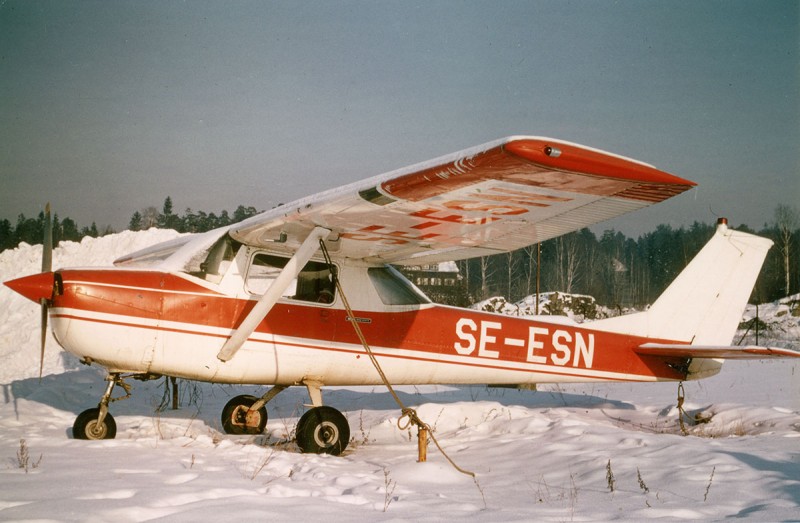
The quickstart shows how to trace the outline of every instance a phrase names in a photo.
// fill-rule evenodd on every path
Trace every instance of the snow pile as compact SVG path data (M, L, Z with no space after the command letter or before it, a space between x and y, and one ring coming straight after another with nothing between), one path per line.
M224 404L236 394L263 394L263 387L201 384L180 381L181 406L178 411L158 409L165 401L165 381L133 382L133 398L110 405L118 427L117 439L91 442L70 439L70 428L79 411L95 406L105 386L102 369L60 362L55 342L49 341L46 376L38 383L38 306L3 289L0 295L0 384L0 520L119 521L177 520L184 521L242 519L320 519L337 521L394 520L436 521L457 518L468 521L679 520L715 520L731 517L763 521L797 520L800 508L800 363L789 360L729 362L715 378L685 384L685 411L711 419L708 423L688 426L691 436L680 435L676 383L636 384L625 383L542 386L535 392L477 386L463 387L437 386L399 387L400 396L432 427L438 440L458 466L476 473L476 480L457 472L432 445L426 463L417 463L416 430L398 430L398 409L383 387L326 387L324 402L343 411L350 423L352 438L348 452L339 457L300 454L290 436L308 398L305 389L293 386L270 402L266 434L256 437L223 435L218 417ZM107 264L121 254L176 235L168 231L129 233L68 245L57 250L55 266ZM0 276L3 280L38 271L40 247L23 246L0 256ZM759 318L767 324L776 322L796 339L798 324L789 302L759 308Z
M538 294L539 307L538 315L548 315L565 316L579 323L585 321L606 318L636 312L631 309L613 309L597 304L593 296L574 294L555 291ZM493 297L474 304L473 309L509 315L531 317L537 315L536 303L537 295L530 295L515 303L508 302L506 298L502 296Z
M10 380L34 377L39 375L40 329L40 308L4 285L0 285L0 359L3 363L0 372L0 384L10 383ZM180 234L172 230L153 229L136 233L129 231L97 238L86 237L80 242L63 241L53 251L53 268L101 266L111 266L114 260L126 254L160 242L176 238ZM0 283L21 277L41 272L42 256L42 246L22 243L16 248L0 252ZM48 329L43 374L57 373L76 366L77 360L60 349Z
M759 305L748 305L745 310L737 339L750 344L763 344L762 339L770 340L771 345L800 351L800 294L795 294L772 303Z

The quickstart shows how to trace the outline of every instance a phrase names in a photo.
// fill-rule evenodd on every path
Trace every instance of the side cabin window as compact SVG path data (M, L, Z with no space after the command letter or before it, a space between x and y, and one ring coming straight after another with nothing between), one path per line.
M329 266L323 262L309 261L298 275L283 292L283 297L302 301L326 304L333 303L335 295L335 283ZM287 263L290 259L259 252L252 259L246 280L246 288L249 293L256 295L263 295L272 284Z
M430 303L430 300L418 289L401 274L397 270L390 266L368 268L368 275L382 302L386 305L414 305Z

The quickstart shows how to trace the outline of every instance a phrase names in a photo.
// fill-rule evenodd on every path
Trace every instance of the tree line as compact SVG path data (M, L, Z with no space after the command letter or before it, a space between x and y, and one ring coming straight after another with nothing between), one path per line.
M466 280L468 298L472 303L500 294L510 301L517 301L536 292L537 266L540 292L559 291L593 296L599 303L610 306L641 308L655 300L714 234L717 225L695 222L691 226L676 228L663 224L635 240L613 230L606 230L598 237L590 229L584 229L509 253L467 260L458 263L460 273ZM775 219L757 232L744 225L736 229L770 238L775 244L769 252L751 297L753 303L769 302L800 291L800 213L793 207L779 204L775 211Z
M0 251L15 247L23 242L33 245L43 243L45 216L43 211L35 218L29 218L20 213L14 226L8 219L0 219ZM72 219L68 217L61 219L57 213L52 218L54 245L61 241L79 241L85 236L97 237L116 232L110 227L99 229L94 221L90 226L81 227Z
M496 295L502 295L512 302L536 292L537 268L540 290L592 295L600 303L611 306L641 307L652 302L688 263L714 233L715 225L696 222L688 227L675 228L661 224L653 231L632 239L618 231L606 230L599 237L587 228L509 253L461 261L457 264L466 289L465 298L474 302ZM774 220L757 232L743 225L739 229L772 239L776 244L769 252L750 301L757 303L768 302L800 291L800 214L796 208L785 205L777 205ZM239 222L260 212L253 207L238 206L233 213L223 210L218 214L186 209L182 215L174 213L172 199L168 195L160 210L150 207L134 212L129 222L128 230L146 230L152 227L176 229L180 232L202 232ZM15 247L21 242L41 244L44 228L44 212L33 219L20 214L14 227L9 220L0 220L0 251ZM70 218L59 218L57 214L53 216L54 245L62 241L79 241L85 236L96 237L116 232L110 226L99 229L95 223L83 228Z
M231 214L225 209L218 214L201 211L195 212L188 207L182 215L174 213L172 199L168 196L164 201L160 212L154 205L134 212L130 219L127 230L137 231L146 230L152 227L167 229L174 229L180 232L203 232L236 223L259 213L255 207L240 205ZM33 245L42 243L45 219L44 212L40 212L36 218L29 218L20 213L15 226L7 219L0 220L0 252L6 249L15 247L22 242ZM78 241L87 236L98 237L119 232L109 226L99 228L95 222L88 226L81 227L71 218L60 218L57 213L52 216L52 227L54 246L63 241Z
M133 231L146 230L152 227L177 230L179 232L195 233L208 231L242 221L261 212L250 206L239 205L231 215L227 210L222 210L219 215L202 211L194 211L188 207L181 216L174 213L172 199L168 196L165 200L160 212L154 207L148 207L140 211L136 211L131 217L128 228Z

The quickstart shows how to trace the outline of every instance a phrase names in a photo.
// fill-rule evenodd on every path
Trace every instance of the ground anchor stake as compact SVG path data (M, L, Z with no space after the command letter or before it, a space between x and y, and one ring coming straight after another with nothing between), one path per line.
M427 458L428 431L427 427L419 427L418 432L418 462L426 462Z

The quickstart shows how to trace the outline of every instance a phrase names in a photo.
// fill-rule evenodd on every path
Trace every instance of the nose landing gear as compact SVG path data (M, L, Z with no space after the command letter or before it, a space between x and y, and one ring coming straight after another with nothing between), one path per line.
M108 406L110 402L126 399L132 396L130 392L131 388L124 380L119 373L112 373L107 376L108 385L97 407L86 410L79 414L73 425L73 437L76 439L91 440L114 439L116 434L116 424L114 419L108 411ZM127 395L117 398L110 398L115 385L120 385L125 391Z

